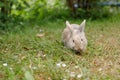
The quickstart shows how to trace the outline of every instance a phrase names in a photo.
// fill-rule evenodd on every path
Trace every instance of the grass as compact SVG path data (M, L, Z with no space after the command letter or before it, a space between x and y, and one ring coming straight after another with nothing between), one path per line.
M53 22L45 22L45 24L38 24L30 25L32 24L26 25L22 29L18 28L21 26L16 26L17 28L7 32L1 32L0 35L0 80L119 80L120 78L120 47L120 30L119 21L120 23L119 17L115 17L115 18L106 19L102 20L92 21L87 20L86 29L85 27L86 36L88 40L88 44L86 52L81 55L77 55L72 51L64 47L61 43L61 34L63 30L65 27L65 21L61 20L60 20ZM76 23L80 24L82 20L70 20L71 23ZM37 37L36 34L42 34L42 35L41 37ZM44 36L43 33L45 34Z

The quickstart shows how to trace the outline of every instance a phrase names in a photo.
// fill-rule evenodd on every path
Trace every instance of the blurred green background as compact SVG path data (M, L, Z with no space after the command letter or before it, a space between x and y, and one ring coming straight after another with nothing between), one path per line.
M94 20L103 18L107 18L113 15L119 15L119 11L120 2L119 2L120 0L1 0L0 3L0 24L2 29L3 29L7 26L10 26L9 23L13 22L14 24L21 21L32 21L32 20L41 22L43 21L47 21L51 20L53 21L57 19L64 19L62 20L71 19L87 19Z

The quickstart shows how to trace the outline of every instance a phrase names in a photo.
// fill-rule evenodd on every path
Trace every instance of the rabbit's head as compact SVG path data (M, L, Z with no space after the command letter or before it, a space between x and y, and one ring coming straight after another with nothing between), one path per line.
M84 29L86 20L84 20L80 25L76 24L71 24L67 21L66 20L66 25L70 31L70 43L71 45L69 47L77 52L84 52L86 48L87 44L87 40L85 36Z

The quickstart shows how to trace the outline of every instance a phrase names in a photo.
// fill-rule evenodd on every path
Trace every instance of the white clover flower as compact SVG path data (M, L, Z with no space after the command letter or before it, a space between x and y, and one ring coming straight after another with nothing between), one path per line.
M78 74L77 77L77 78L81 78L82 76L82 74Z
M66 67L66 64L64 63L63 62L62 67Z
M80 66L75 66L75 69L78 69L79 67Z
M3 63L3 66L7 66L7 63Z
M70 77L75 77L75 75L76 77L75 72L70 72Z
M61 67L61 63L62 62L56 64L57 67Z
M99 68L98 71L102 71L102 68Z
M55 65L58 67L66 67L66 64L62 62L60 62Z

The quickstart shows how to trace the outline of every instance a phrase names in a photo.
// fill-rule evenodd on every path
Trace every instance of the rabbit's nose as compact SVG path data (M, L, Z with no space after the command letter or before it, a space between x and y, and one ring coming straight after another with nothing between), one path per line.
M77 50L80 52L83 50L79 49Z
M76 54L80 54L80 52L79 51L75 51Z
M76 55L77 54L81 54L83 52L80 50L75 50Z

